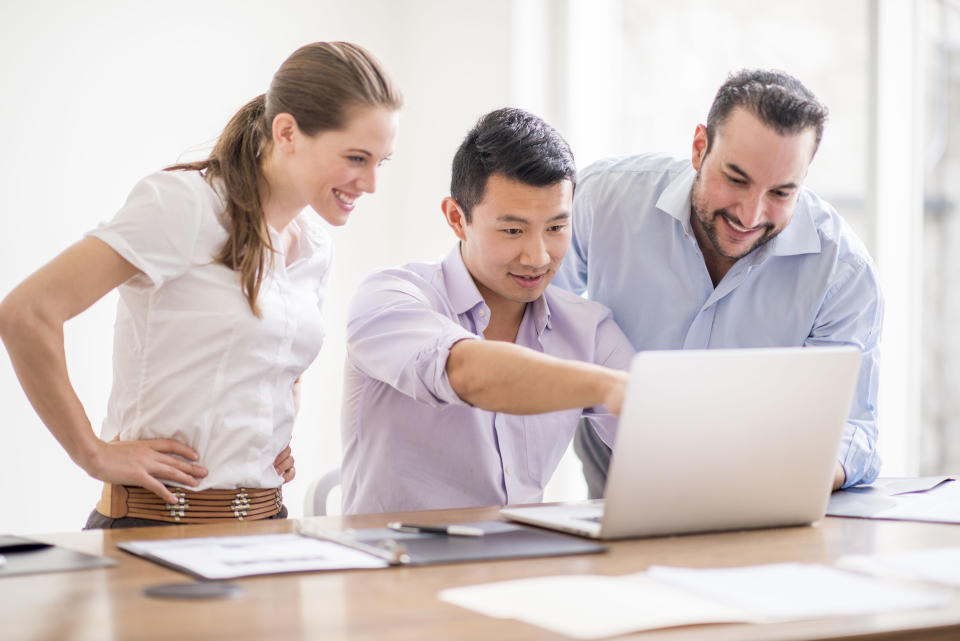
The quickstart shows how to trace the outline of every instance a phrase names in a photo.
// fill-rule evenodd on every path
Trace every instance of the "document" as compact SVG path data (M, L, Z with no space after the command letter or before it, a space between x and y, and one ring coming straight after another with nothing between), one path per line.
M322 570L380 568L388 566L386 561L366 553L331 542L292 534L259 535L134 541L118 543L118 547L126 551L198 577L208 579L226 579L255 575Z
M653 566L646 573L656 579L742 611L753 621L779 621L796 619L865 614L901 610L913 610L941 606L948 602L949 595L884 581L818 564L785 563L743 567L705 569Z
M882 576L935 583L960 588L960 548L952 547L950 548L933 548L886 555L853 555L842 557L836 562L838 566L849 569Z
M938 607L950 601L949 594L886 582L820 565L804 565L791 563L736 568L702 569L653 566L646 572L615 577L590 575L554 576L449 589L438 593L441 600L494 617L518 619L574 638L598 638L636 631L695 624L740 622L759 623Z
M960 483L948 476L905 478L881 478L868 486L856 486L832 493L826 514L832 516L956 523L960 523Z
M440 592L438 596L443 601L493 617L517 619L574 638L589 639L624 634L635 631L704 623L748 622L745 614L727 606L652 579L642 573L616 577L589 575L552 576L449 589Z

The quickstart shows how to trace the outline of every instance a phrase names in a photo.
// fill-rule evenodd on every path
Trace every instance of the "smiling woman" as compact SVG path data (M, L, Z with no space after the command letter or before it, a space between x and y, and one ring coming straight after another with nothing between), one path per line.
M379 63L364 49L348 43L313 43L294 52L277 71L267 92L253 99L231 119L207 160L169 167L140 181L113 220L93 231L15 288L0 305L0 331L20 382L41 419L79 467L105 483L103 498L87 522L88 528L216 521L223 518L282 518L286 514L279 487L296 474L288 448L295 412L293 386L319 350L323 339L320 316L330 265L330 239L305 206L333 225L344 225L360 194L374 192L378 165L391 154L402 98ZM114 383L101 436L97 437L67 376L62 325L116 287L120 295L114 341Z

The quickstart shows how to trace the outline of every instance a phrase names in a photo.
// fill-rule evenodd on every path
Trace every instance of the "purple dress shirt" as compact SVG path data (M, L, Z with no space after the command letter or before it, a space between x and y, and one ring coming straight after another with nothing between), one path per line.
M362 283L352 301L348 315L347 350L342 421L343 451L342 476L344 513L384 512L540 502L546 485L572 439L581 415L590 416L603 440L612 445L617 419L601 407L523 416L480 410L462 401L451 387L445 368L450 349L458 340L483 338L490 312L463 262L458 245L440 262L415 263L374 273ZM591 362L623 370L628 369L634 350L606 307L550 285L541 298L527 305L515 343L557 357Z

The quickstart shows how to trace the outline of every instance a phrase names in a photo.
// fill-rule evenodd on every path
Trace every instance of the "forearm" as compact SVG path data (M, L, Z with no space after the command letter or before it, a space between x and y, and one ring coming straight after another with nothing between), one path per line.
M17 305L16 301L4 301L1 329L3 341L17 376L29 400L42 421L75 462L89 473L95 465L96 447L99 441L81 404L69 381L64 348L62 324L46 319L28 305Z
M531 414L587 407L608 403L612 412L618 413L627 378L626 373L585 362L561 359L510 343L499 341L464 340L457 343L451 348L446 367L451 386L463 400L478 408L515 414Z

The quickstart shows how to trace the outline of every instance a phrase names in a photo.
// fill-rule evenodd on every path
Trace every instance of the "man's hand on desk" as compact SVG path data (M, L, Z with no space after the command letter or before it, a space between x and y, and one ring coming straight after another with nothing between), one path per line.
M283 477L284 484L293 480L296 474L291 447L288 445L276 458L274 462L274 466L278 474Z
M836 462L833 485L832 489L835 491L840 489L845 481L845 472L842 466L839 461Z

